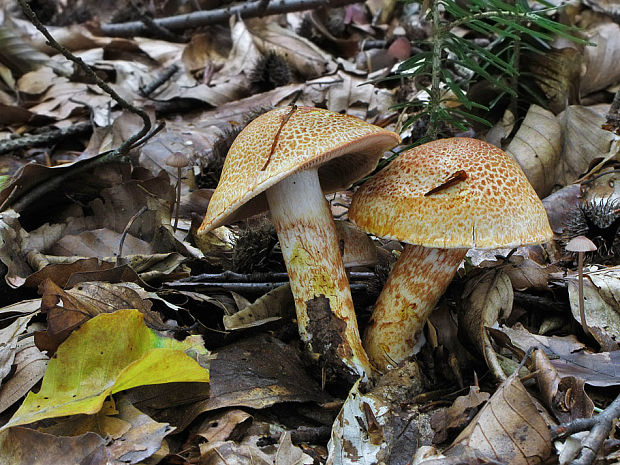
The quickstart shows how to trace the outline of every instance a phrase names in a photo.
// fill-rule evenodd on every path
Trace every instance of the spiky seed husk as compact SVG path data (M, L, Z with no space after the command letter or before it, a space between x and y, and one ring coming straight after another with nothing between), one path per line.
M585 262L593 262L609 264L615 264L620 263L620 202L615 199L592 199L594 200L581 202L572 212L567 219L562 235L562 242L564 247L572 238L582 235L590 239L597 247L597 251L583 255Z
M265 92L290 83L292 78L289 66L285 59L274 51L270 51L264 55L255 63L254 68L250 74L250 82L252 90L259 92Z

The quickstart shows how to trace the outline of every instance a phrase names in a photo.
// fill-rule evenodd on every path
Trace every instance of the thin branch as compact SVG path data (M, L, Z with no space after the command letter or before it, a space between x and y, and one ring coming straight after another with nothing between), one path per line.
M78 123L78 124L63 128L48 130L39 134L28 134L17 138L0 141L0 154L4 154L15 150L29 148L33 146L38 146L53 143L66 138L84 135L92 130L91 123Z
M131 104L125 100L104 81L80 58L75 56L67 49L56 41L46 28L41 22L25 0L18 0L19 3L24 13L32 23L48 41L49 45L58 50L61 54L74 63L103 90L109 95L125 110L139 115L143 121L143 127L135 134L131 136L120 145L115 151L119 155L126 155L143 137L147 135L151 127L150 119L147 113Z
M605 440L609 435L613 426L614 420L620 416L620 394L604 411L595 417L586 419L578 419L562 425L554 426L550 428L552 439L565 436L580 431L591 429L590 433L583 441L580 455L570 464L575 465L591 465L595 460L602 447Z
M266 6L264 0L245 2L225 8L201 11L153 20L156 25L171 31L177 31L204 26L228 22L231 16L247 18L286 13L322 7L338 7L357 2L360 0L284 0L270 1ZM107 36L123 37L146 34L150 30L140 21L131 21L131 22L112 24L101 24L100 29L101 33Z
M211 283L218 282L255 283L279 281L284 281L288 280L288 274L284 272L253 273L249 274L242 274L229 271L215 274L201 274L175 281L175 283L188 283L195 284L207 282ZM349 280L367 280L377 276L372 272L349 272L347 275Z

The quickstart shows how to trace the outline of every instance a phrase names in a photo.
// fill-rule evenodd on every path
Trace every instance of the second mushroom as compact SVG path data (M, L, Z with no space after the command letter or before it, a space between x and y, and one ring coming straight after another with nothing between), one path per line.
M518 165L503 151L486 142L465 138L452 138L431 142L407 151L362 186L354 196L348 213L352 222L378 237L394 239L407 243L376 303L364 340L364 346L372 362L382 370L386 370L413 354L415 343L430 313L449 284L469 248L488 248L509 247L546 242L553 237L543 205Z

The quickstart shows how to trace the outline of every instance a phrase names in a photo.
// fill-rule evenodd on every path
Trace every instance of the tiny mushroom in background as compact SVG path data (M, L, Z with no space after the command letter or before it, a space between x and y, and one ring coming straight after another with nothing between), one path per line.
M218 186L209 203L207 212L199 232L206 232L221 225L236 221L268 209L277 232L295 300L299 330L302 338L313 350L325 356L328 366L350 381L360 377L367 379L373 376L373 369L362 347L348 282L345 272L332 214L324 194L344 189L373 170L384 152L398 144L400 140L397 134L349 116L311 107L288 107L273 110L259 116L245 127L237 137L229 150ZM328 299L331 312L327 316L308 303L322 297Z
M188 157L184 154L180 152L173 152L166 160L166 165L177 169L176 202L176 211L173 228L173 231L176 232L178 224L180 205L181 190L182 168L187 167L189 163Z
M404 152L384 169L360 187L354 196L349 211L349 218L355 224L378 237L395 239L407 243L392 271L377 301L364 340L364 346L372 362L381 370L388 369L413 354L416 341L430 313L449 284L469 248L494 248L543 243L551 239L553 235L541 202L518 165L500 149L479 140L464 138L452 138L431 142Z
M578 285L579 312L580 316L581 324L586 335L590 334L585 317L583 283L583 260L585 252L591 252L597 250L596 245L591 240L584 236L576 236L567 243L565 247L567 251L578 253L578 274L579 278Z

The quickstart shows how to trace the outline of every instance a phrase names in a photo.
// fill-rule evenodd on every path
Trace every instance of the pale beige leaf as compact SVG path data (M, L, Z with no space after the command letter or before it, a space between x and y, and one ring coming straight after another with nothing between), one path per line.
M258 299L250 305L232 315L224 315L223 322L226 330L236 330L256 326L288 316L294 315L294 300L290 289L290 285L286 284L271 291Z
M505 375L489 338L486 328L495 325L500 317L506 319L512 310L514 296L511 281L507 274L499 268L495 268L488 271L483 274L472 277L466 284L463 295L465 312L459 325L469 339L484 356L487 364L497 379L505 379Z
M620 267L612 267L602 270L585 273L583 284L584 298L584 309L586 321L591 333L599 343L603 351L611 351L620 349L620 342L618 338L620 334ZM578 287L578 277L575 273L566 278L568 282L569 299L573 316L580 323Z
M543 197L549 194L555 183L555 171L561 152L561 135L560 126L551 112L536 105L532 105L519 129L510 143L506 148L506 152L514 158L522 169L539 196Z
M585 47L584 53L586 68L586 74L582 76L580 89L582 96L598 90L604 89L609 86L620 81L620 34L620 25L613 22L607 22L590 27L586 32L586 38L597 45L593 47Z
M22 333L26 331L26 327L31 319L35 314L35 313L17 318L14 322L5 328L0 329L0 385L3 379L10 373L14 360L18 344L18 338Z
M564 140L562 156L558 168L556 182L565 185L573 183L588 171L589 167L593 160L601 159L601 163L608 160L617 159L620 152L620 144L618 144L618 137L611 132L601 129L601 125L606 121L606 114L610 107L606 104L588 107L576 105L570 106L557 117L562 127Z
M108 453L120 462L133 464L141 462L152 455L160 449L164 438L176 429L167 423L161 423L157 422L133 406L128 399L122 396L118 402L119 418L131 426L127 432L107 446Z
M34 345L34 338L30 336L18 342L17 348L14 359L15 371L2 385L0 389L0 412L3 412L22 398L43 376L46 369L48 358Z
M378 114L387 113L390 107L395 103L393 94L385 88L377 87L371 84L365 84L368 80L342 71L338 71L337 73L320 77L306 83L308 96L316 104L325 102L327 109L337 112L344 112L364 120L369 120Z
M195 429L194 434L210 443L229 440L234 431L242 424L250 424L252 421L252 416L244 411L236 409L225 411L219 411L205 417L201 424Z
M6 282L12 287L20 287L24 282L26 277L33 272L27 263L23 249L23 245L27 240L28 234L21 226L18 221L19 215L13 210L7 210L0 213L0 262L6 266L7 270L5 277Z
M454 441L450 448L454 448L459 445L468 446L489 458L513 465L532 465L541 463L550 456L552 447L548 427L528 393L518 378L516 372L500 386L492 397L471 422L459 435Z

